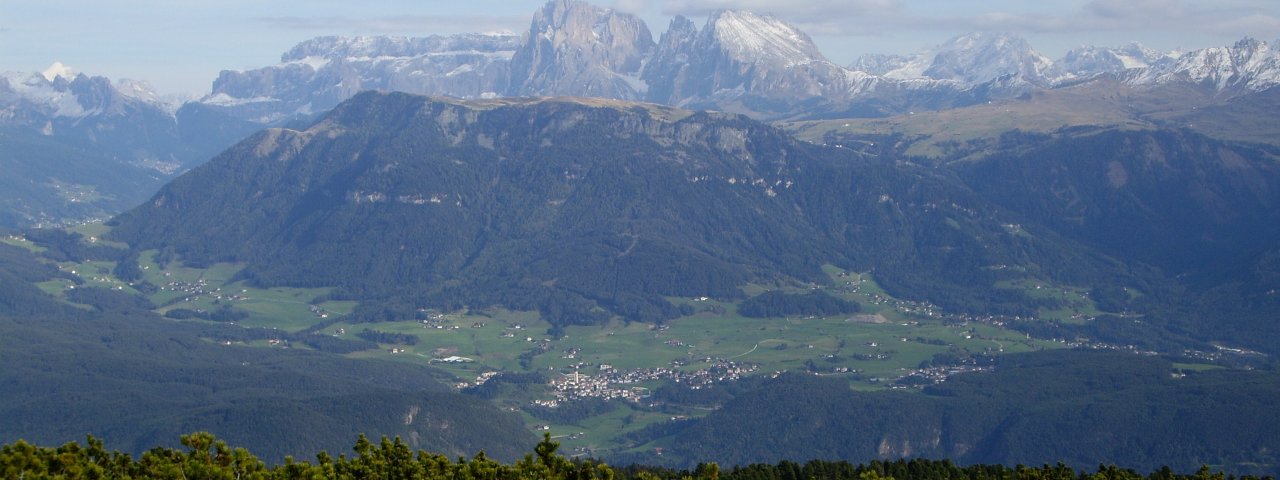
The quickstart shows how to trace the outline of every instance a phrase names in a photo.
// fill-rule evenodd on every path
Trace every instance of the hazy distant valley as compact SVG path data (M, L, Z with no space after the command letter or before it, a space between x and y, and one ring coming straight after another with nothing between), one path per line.
M699 27L679 16L658 39L634 16L578 2L553 1L538 11L524 35L319 38L299 44L272 67L222 73L207 96L183 103L162 100L141 85L55 71L0 77L0 196L0 325L4 325L0 405L0 436L55 444L92 432L113 447L135 452L206 429L268 457L347 447L355 434L399 435L419 449L513 460L547 430L572 454L682 468L712 458L725 464L810 459L952 458L959 463L1114 463L1144 469L1209 465L1237 473L1276 473L1280 446L1275 355L1280 354L1280 145L1276 130L1280 55L1270 43L1246 39L1230 47L1181 52L1087 46L1051 61L1013 35L971 34L914 56L868 56L842 67L826 59L802 32L774 17L724 10Z

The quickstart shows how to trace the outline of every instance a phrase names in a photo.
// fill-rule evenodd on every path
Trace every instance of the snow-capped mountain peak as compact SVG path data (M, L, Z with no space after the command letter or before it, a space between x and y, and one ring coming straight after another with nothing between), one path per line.
M48 82L52 82L57 78L62 77L69 80L76 78L76 73L74 70L58 61L56 61L40 73Z
M772 17L743 11L722 10L715 13L708 21L708 32L737 60L767 61L774 64L792 65L825 59L809 36L790 24Z
M1191 51L1172 60L1151 66L1125 79L1132 84L1158 84L1185 82L1209 86L1219 91L1232 90L1257 91L1280 84L1280 51L1266 42L1247 37L1228 47L1214 47Z
M1051 83L1048 74L1053 62L1033 49L1027 41L1021 37L1007 33L976 32L955 37L942 44L915 55L902 57L882 56L861 59L851 67L856 70L880 71L885 78L903 80L923 78L954 81L964 84L976 84L1011 76L1021 82L1043 87Z
M196 99L190 94L160 94L149 81L123 78L115 82L114 88L122 96L140 101L157 107L172 115L185 103Z
M775 117L813 114L812 108L866 112L894 112L916 104L937 108L1017 95L1037 89L1058 87L1108 75L1134 86L1189 82L1219 89L1238 88L1253 91L1280 83L1280 66L1272 44L1247 38L1233 46L1189 52L1159 52L1135 43L1116 48L1080 47L1054 63L1016 34L987 32L964 34L913 55L866 55L846 69L827 61L806 33L780 19L745 11L723 10L712 13L701 30L685 17L675 17L658 43L639 17L579 0L550 0L537 10L524 34L467 34L418 38L392 37L321 37L301 43L283 55L278 65L242 72L223 72L203 102L240 118L264 124L322 111L362 90L377 89L462 97L574 95L648 101L695 108L721 109Z
M1175 61L1181 54L1177 52L1160 52L1135 42L1118 48L1090 46L1082 46L1067 52L1064 57L1055 62L1054 71L1059 80L1093 77L1102 74L1117 74L1138 69L1144 69L1161 64Z

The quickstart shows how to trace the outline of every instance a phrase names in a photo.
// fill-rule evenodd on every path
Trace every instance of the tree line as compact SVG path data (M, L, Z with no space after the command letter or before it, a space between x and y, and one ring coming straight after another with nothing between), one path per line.
M559 446L548 433L525 457L509 464L489 459L482 450L471 458L451 459L444 455L413 449L400 439L383 437L376 444L361 434L352 449L354 454L334 456L322 451L311 461L298 461L288 457L282 463L270 466L245 449L231 446L206 431L180 436L185 450L156 447L136 458L118 451L108 451L100 439L89 436L84 445L73 441L58 447L41 447L21 440L0 447L0 477L18 479L228 479L318 479L541 480L983 480L1238 480L1269 480L1275 477L1228 476L1204 466L1194 473L1177 473L1165 466L1148 474L1115 466L1099 465L1095 472L1080 471L1060 463L1038 467L994 465L958 466L947 460L920 459L872 462L855 466L847 462L811 461L803 465L786 459L776 464L754 464L723 470L715 463L700 463L694 468L681 470L633 465L617 469L595 459L569 459L557 453Z

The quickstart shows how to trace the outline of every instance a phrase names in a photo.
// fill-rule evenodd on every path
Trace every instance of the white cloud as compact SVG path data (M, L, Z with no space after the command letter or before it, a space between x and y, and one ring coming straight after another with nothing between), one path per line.
M334 16L323 16L313 17L291 16L261 17L259 20L273 28L297 30L307 30L329 33L391 34L410 34L425 35L441 33L454 33L504 31L519 31L526 28L529 21L528 17L469 15L404 15L406 16L361 18Z
M764 14L769 14L792 22L801 23L835 18L848 20L856 17L870 15L876 16L890 14L902 9L902 0L822 0L800 1L758 0L669 0L663 3L662 12L667 15L675 15L702 16L714 11L723 9L746 10Z
M1041 33L1046 32L1060 32L1075 31L1083 27L1079 22L1067 17L1050 15L1002 12L988 12L975 16L967 22L971 30L996 31L1015 31Z
M1093 0L1085 5L1085 11L1097 17L1126 21L1143 21L1155 18L1176 18L1185 16L1186 8L1183 1L1175 0Z
M1241 17L1223 19L1206 25L1206 30L1224 36L1232 35L1236 36L1247 35L1270 41L1275 39L1271 36L1280 34L1280 16L1261 14L1255 14Z
M647 10L649 6L649 0L613 0L611 7L612 8L618 11L633 14L638 14Z

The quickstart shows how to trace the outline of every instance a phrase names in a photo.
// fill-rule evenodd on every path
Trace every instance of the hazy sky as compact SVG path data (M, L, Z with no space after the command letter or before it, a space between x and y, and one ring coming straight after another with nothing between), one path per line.
M415 0L0 0L0 71L39 71L57 60L83 73L148 80L162 92L207 93L219 70L256 68L277 63L280 55L296 43L320 35L394 35L417 36L447 33L527 30L533 14L545 0L476 0L443 2ZM1023 35L1042 53L1056 59L1070 48L1084 44L1117 46L1134 41L1162 50L1226 46L1247 35L1273 43L1280 35L1280 0L981 0L598 0L592 3L642 15L657 40L675 14L687 15L701 26L708 12L721 8L740 9L775 15L809 33L829 59L844 66L863 53L912 53L970 31L1006 31Z

